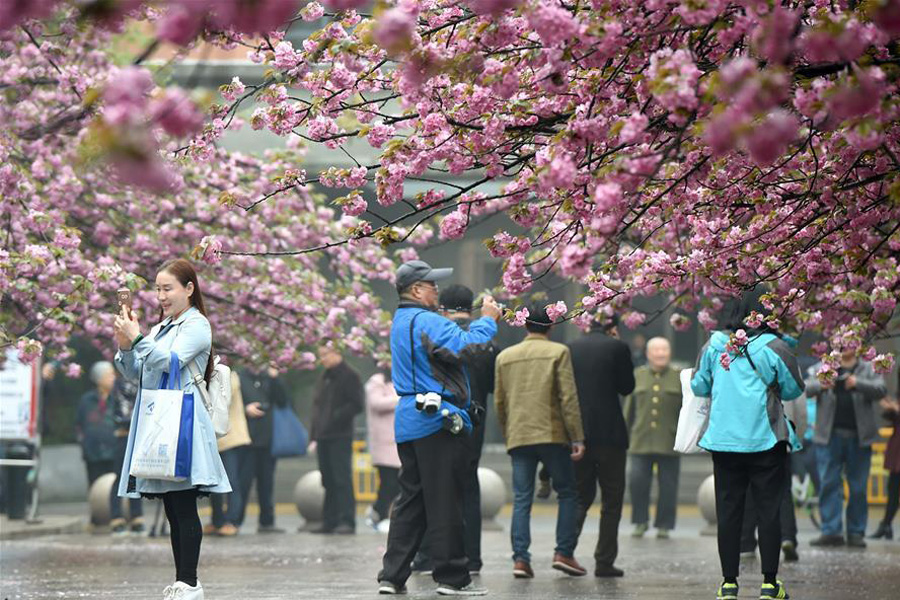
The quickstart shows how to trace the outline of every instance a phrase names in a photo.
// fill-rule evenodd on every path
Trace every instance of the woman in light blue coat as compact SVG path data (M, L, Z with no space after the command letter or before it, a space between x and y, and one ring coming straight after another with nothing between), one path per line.
M195 270L188 260L178 259L164 264L156 276L156 287L161 321L144 336L137 318L125 306L115 320L115 338L119 348L115 361L116 367L126 378L139 383L141 390L159 389L163 380L168 378L171 354L176 354L180 364L180 389L187 393L194 392L192 373L204 373L208 382L212 371L211 354L211 330ZM193 436L190 476L180 481L137 478L129 475L141 399L140 391L133 414L119 489L119 496L162 498L169 523L176 570L176 582L164 590L163 600L203 600L203 589L196 577L202 536L202 528L197 509L197 496L232 491L218 452L215 433L210 416L197 396L194 403Z

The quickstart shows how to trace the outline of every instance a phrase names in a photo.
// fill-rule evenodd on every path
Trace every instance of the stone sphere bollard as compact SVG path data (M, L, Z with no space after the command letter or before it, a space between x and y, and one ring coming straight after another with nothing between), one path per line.
M485 468L478 468L478 475L481 497L482 524L484 529L502 529L496 522L495 519L507 501L507 490L506 485L501 476L491 469Z
M714 476L710 475L701 484L698 491L697 502L701 514L708 524L701 532L702 535L715 535L717 524L715 487Z
M323 511L325 496L325 491L322 485L321 472L317 470L307 473L299 479L294 488L294 499L300 515L308 522L321 522L323 517Z
M88 499L90 511L91 521L93 525L101 526L108 525L111 519L110 502L110 497L111 489L115 483L116 479L116 473L106 473L95 480L88 493ZM122 513L123 517L128 518L128 502L122 502ZM117 498L121 502L125 499Z

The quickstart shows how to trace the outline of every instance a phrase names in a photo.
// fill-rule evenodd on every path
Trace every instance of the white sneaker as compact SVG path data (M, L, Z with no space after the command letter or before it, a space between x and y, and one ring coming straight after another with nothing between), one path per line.
M198 579L197 585L192 587L185 583L178 580L172 587L172 591L171 600L204 600L204 591Z
M487 594L487 589L475 586L473 582L463 587L457 587L447 584L443 584L439 585L436 591L437 594L447 596L483 596Z
M375 520L376 513L371 505L366 511L364 517L366 526L376 530L379 522Z
M398 585L388 581L379 582L378 595L405 595L408 593L406 585Z
M174 592L174 586L171 585L164 588L163 593L163 600L171 600L173 596Z

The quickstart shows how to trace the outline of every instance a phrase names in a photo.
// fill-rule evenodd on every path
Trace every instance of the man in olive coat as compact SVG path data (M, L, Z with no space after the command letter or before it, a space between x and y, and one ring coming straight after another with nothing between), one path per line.
M529 316L525 326L528 334L523 341L502 351L496 359L494 396L498 418L513 465L514 504L511 531L514 564L513 575L517 578L533 578L530 548L530 520L538 461L546 466L550 473L558 497L557 544L551 567L573 576L583 576L587 572L575 559L577 504L573 462L582 459L584 452L582 421L569 350L565 345L551 341L548 336L552 323L543 306L534 305L529 308Z
M632 522L635 526L633 537L641 537L646 533L649 523L649 503L653 469L656 465L659 493L654 525L659 538L668 538L676 523L677 496L680 467L680 458L673 449L682 397L679 373L670 367L671 349L669 341L661 336L648 341L646 350L647 364L635 369L635 388L633 393L627 397L624 410L630 436L631 469L629 482L632 505Z

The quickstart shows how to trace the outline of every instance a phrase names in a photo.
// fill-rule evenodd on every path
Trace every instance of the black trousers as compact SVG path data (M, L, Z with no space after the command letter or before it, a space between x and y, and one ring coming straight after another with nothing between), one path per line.
M202 539L202 528L197 507L197 491L193 489L175 492L169 492L162 495L166 516L170 526L170 536L176 569L176 581L181 581L193 587L197 585L197 569Z
M107 473L115 472L114 460L108 460L86 461L86 466L88 482L89 489L98 478Z
M379 520L390 518L390 509L399 492L399 483L398 479L400 470L398 468L381 465L375 465L379 475L379 486L376 500L371 507L377 515Z
M400 493L393 510L387 546L378 580L404 585L411 573L410 565L420 546L427 529L429 533L429 552L434 563L433 578L436 582L462 588L471 582L464 547L462 494L466 460L465 438L453 435L445 429L424 438L397 444L402 466L399 477Z
M116 437L115 457L113 463L113 467L116 478L114 483L110 490L110 516L111 520L122 518L122 499L118 495L119 482L124 463L127 447L128 436ZM138 520L143 517L143 506L141 498L129 498L129 516L132 521Z
M483 566L481 551L482 521L480 490L480 484L478 478L478 470L484 442L484 424L474 429L472 435L463 438L466 449L465 470L463 478L463 511L464 545L469 571L480 571ZM432 562L429 551L430 537L427 533L415 558L416 563L426 567L432 567Z
M255 478L257 495L259 506L259 526L274 526L274 477L276 465L276 459L272 457L270 448L249 446L246 452L243 465L244 467L241 479L241 492L242 500L237 522L232 524L240 527L243 523L252 485Z
M780 508L781 542L790 541L796 546L798 542L797 537L798 529L791 491L791 473L792 455L788 453L786 457L784 491ZM748 489L745 506L741 540L741 552L750 552L755 550L758 543L756 535L757 523L757 513L752 490Z
M748 453L713 452L718 530L718 547L723 576L727 579L737 578L739 574L741 536L748 488L753 495L758 533L762 573L773 576L777 574L780 556L781 534L780 512L783 500L786 475L786 446L781 443L766 452Z
M601 512L598 539L594 554L596 564L602 566L613 566L618 554L618 532L622 511L626 486L626 467L627 453L626 448L587 446L584 458L574 463L577 497L577 528L579 539L588 512L596 497L598 485L601 493Z
M676 455L648 454L631 454L630 489L632 505L632 524L649 524L649 509L653 470L653 465L657 466L658 498L654 526L659 529L674 529L676 522L678 485L680 472L680 457Z
M900 506L900 472L896 473L890 473L887 484L887 490L888 498L883 523L891 524Z
M352 437L342 438L318 440L317 445L317 455L319 468L325 493L323 516L323 525L326 530L333 529L340 525L347 525L355 529L356 521L356 503L353 489L352 476Z

